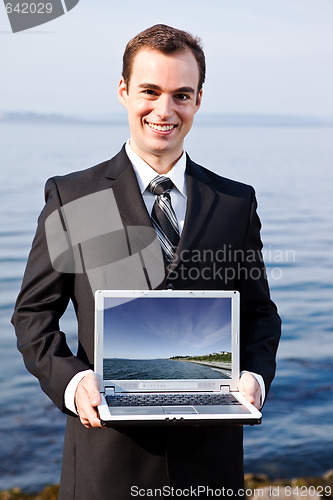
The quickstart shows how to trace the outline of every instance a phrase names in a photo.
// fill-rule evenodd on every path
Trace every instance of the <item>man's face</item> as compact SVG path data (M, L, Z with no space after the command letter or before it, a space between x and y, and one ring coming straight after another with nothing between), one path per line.
M133 150L141 157L149 163L153 158L164 156L166 161L170 160L170 164L175 162L181 155L183 150L183 142L192 125L193 119L200 106L203 91L197 92L199 76L199 70L197 62L191 51L187 50L167 55L157 51L148 49L141 49L136 55L133 62L130 80L128 87L122 78L119 85L119 98L128 110L128 117L131 134L130 144Z

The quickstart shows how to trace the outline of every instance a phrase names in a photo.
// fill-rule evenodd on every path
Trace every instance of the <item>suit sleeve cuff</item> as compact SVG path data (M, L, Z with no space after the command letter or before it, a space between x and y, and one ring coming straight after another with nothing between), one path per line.
M259 384L261 391L261 395L260 408L262 407L263 403L265 400L266 393L265 392L265 386L263 378L260 374L256 374L256 373L245 370L243 370L240 375L240 376L244 373L249 373L253 375L255 377Z
M76 415L78 415L75 404L75 396L76 390L80 381L81 381L83 377L89 373L94 373L93 371L89 369L90 370L85 370L77 373L70 381L67 386L65 390L64 397L64 401L66 408Z

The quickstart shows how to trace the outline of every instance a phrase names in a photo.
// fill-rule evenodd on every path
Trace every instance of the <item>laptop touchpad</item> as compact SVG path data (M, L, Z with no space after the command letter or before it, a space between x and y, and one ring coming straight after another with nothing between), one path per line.
M150 407L142 406L140 407L109 407L110 414L113 415L125 415L129 416L138 415L163 415L163 412L161 408L156 406L157 407Z
M196 414L197 412L193 406L163 406L162 408L165 414Z

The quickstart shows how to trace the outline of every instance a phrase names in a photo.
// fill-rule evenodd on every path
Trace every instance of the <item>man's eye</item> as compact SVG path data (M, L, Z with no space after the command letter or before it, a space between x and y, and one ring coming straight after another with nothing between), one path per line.
M178 100L184 101L190 99L190 97L186 94L176 94L175 97Z
M158 94L153 90L149 89L145 89L143 92L144 94L154 96Z

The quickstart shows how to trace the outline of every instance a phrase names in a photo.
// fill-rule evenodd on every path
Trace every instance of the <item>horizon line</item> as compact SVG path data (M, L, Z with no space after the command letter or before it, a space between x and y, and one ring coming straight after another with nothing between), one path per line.
M221 112L217 113L209 113L207 112L196 115L196 125L207 125L211 124L232 125L281 125L308 126L314 125L321 126L333 126L333 117L329 117L291 114L279 114L274 112L266 113L259 113L255 112L247 113L225 113ZM39 122L54 124L59 123L89 125L128 125L127 115L119 112L106 114L98 113L83 113L76 115L52 112L22 111L0 111L0 122L30 122L41 123Z

